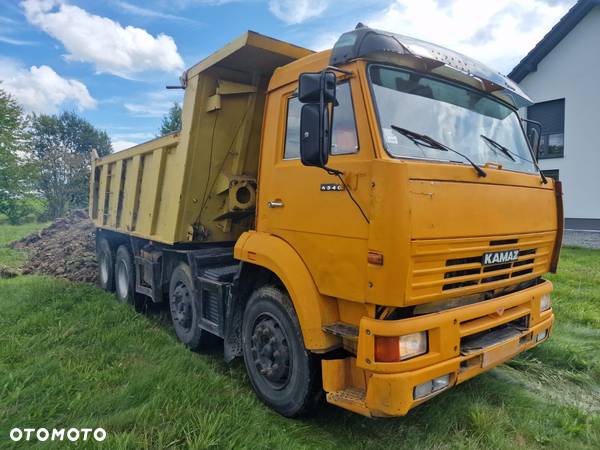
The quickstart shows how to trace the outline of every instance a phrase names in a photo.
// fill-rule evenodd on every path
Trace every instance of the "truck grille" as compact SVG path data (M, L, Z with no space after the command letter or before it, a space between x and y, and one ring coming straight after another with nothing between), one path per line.
M413 263L412 276L409 282L411 303L421 303L446 298L450 295L465 295L515 284L539 276L548 270L555 233L548 232L509 237L499 237L434 240L421 240L412 242L412 259ZM484 265L483 260L485 253L501 252L519 250L517 260Z
M483 266L481 262L484 255L467 258L463 258L447 259L446 266L454 268L457 266L465 267L478 266L472 268L448 271L444 274L444 278L450 282L443 285L442 290L447 290L480 284L484 284L520 276L532 273L535 261L535 254L537 249L520 250L519 254L519 260L512 262ZM457 278L463 280L468 277L468 280L455 282L450 281ZM478 276L473 279L472 275Z

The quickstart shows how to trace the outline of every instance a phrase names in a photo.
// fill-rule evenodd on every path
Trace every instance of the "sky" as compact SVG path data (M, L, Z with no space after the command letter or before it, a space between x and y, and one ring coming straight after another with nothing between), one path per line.
M156 137L163 117L173 103L182 101L182 90L166 90L165 85L176 85L183 71L247 30L251 30L315 50L330 48L341 34L361 22L371 27L399 33L430 41L471 56L506 74L515 66L574 4L574 0L208 0L0 0L0 87L15 96L27 112L53 114L66 110L77 112L97 127L107 131L116 151Z

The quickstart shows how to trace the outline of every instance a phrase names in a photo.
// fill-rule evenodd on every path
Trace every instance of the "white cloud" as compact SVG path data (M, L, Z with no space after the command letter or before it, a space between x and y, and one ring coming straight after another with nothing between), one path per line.
M107 72L118 76L129 77L136 73L153 70L168 71L180 71L183 67L183 61L177 50L177 46L171 37L163 34L154 37L143 29L131 26L124 26L108 18L91 14L79 7L54 0L26 0L21 3L28 21L61 42L69 53L66 58L71 61L89 62L94 64L98 72Z
M157 135L147 132L130 132L126 133L116 133L111 136L113 139L122 140L126 140L145 141L153 139Z
M116 152L138 145L138 143L125 140L112 140L115 138L111 138L111 142L112 146L114 152Z
M66 79L57 74L51 67L45 65L39 66L32 66L28 69L21 66L15 61L7 58L0 58L0 88L12 94L26 111L49 114L57 112L61 105L73 105L80 110L96 107L96 100L90 95L86 86L79 81L72 79Z
M269 10L279 19L288 24L298 24L323 13L327 7L327 0L269 0Z
M134 116L139 117L163 117L173 105L174 102L181 103L182 91L163 90L165 91L157 91L148 93L143 99L136 101L128 102L124 103L124 107Z
M119 8L128 13L139 16L154 19L158 19L173 20L194 23L194 21L185 17L161 12L156 10L151 9L138 6L127 2L121 1L116 1L116 4Z
M548 0L496 0L492 2L483 2L476 0L459 0L445 1L441 6L439 0L395 0L388 7L365 22L370 27L395 32L429 41L463 53L507 73L526 54L530 51L575 2L574 0L549 4Z
M7 44L20 46L29 45L35 45L35 42L25 40L17 39L5 36L0 35L0 42L6 43Z

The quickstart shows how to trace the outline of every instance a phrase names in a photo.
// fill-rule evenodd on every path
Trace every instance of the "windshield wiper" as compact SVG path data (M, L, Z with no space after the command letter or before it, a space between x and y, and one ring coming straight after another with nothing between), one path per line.
M507 148L494 140L484 135L479 135L492 146L501 151L508 157L512 160L516 162L516 161L513 155L518 157L526 162L533 163L537 169L540 175L541 179L544 184L547 184L547 180L545 176L542 172L535 160L531 161L511 151Z
M494 149L501 151L502 153L514 162L516 162L516 160L512 155L510 150L506 147L494 140L485 135L481 134L480 136Z
M406 137L418 146L426 146L426 147L439 150L452 152L462 157L470 163L477 172L480 177L486 177L487 173L467 156L460 152L453 149L442 143L427 135L417 133L413 131L393 125L390 125L391 128Z

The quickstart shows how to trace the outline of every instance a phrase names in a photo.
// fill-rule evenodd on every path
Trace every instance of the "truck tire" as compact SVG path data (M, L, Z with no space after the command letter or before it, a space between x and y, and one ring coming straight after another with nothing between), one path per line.
M242 327L242 346L245 365L252 385L259 398L267 405L282 415L288 417L295 417L307 414L320 400L323 394L321 385L319 361L305 348L298 320L288 295L276 287L266 286L254 292L248 301L244 313Z
M115 292L117 297L120 302L136 307L135 276L135 267L133 263L133 259L130 250L124 245L120 245L117 250L115 259L114 270L114 276Z
M211 340L210 332L203 330L199 327L200 315L199 305L195 295L195 291L190 268L186 263L182 262L172 272L169 289L169 302L172 321L177 335L180 341L192 350L199 350L208 346Z
M98 238L96 246L97 266L97 271L98 283L101 288L108 291L114 291L114 253L106 237L102 236Z

